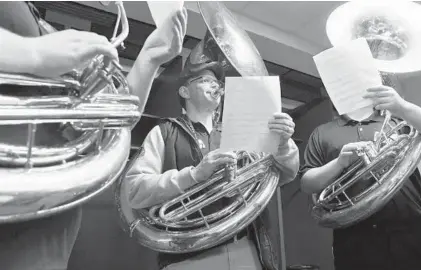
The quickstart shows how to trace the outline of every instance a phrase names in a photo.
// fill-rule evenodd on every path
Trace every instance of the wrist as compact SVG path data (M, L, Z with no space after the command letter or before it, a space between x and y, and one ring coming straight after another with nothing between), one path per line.
M290 141L289 139L285 140L281 139L281 141L279 145L278 144L277 154L279 155L283 155L287 154L290 150L290 145L289 141Z
M36 38L22 38L24 39L21 44L25 44L25 49L23 50L26 50L25 55L27 55L27 63L25 73L39 76L39 68L43 66L42 62L43 58L37 45Z
M289 148L289 141L291 140L287 139L282 139L281 137L281 140L278 146L279 151L280 150L284 150Z
M411 113L412 112L413 104L407 101L404 101L402 105L401 115L399 115L397 116L403 119L406 119Z
M196 167L192 166L191 166L189 171L190 173L191 178L192 178L195 183L199 183L197 176L197 172Z
M154 68L158 69L163 64L159 59L159 57L154 57L153 54L154 56L153 52L151 52L149 48L147 48L143 51L141 51L142 57L142 62L153 67Z
M334 161L335 168L339 171L341 172L346 169L346 166L340 162L339 158L336 158Z

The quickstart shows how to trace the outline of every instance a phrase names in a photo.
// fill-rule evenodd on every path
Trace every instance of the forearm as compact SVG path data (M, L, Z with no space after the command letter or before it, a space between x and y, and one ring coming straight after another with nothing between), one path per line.
M338 163L336 158L330 162L323 166L315 168L309 170L302 176L301 181L301 187L302 191L311 194L320 192L330 184L336 180L338 176L342 173L343 169Z
M134 64L127 77L127 80L131 94L135 95L139 97L141 103L139 109L143 114L149 95L152 85L159 68L159 64L152 61L147 52L141 51L138 56Z
M299 168L299 152L298 148L293 140L289 139L288 143L284 145L279 147L277 152L274 156L275 162L276 160L276 165L279 169L281 174L280 177L280 185L286 184L294 180L298 172Z
M399 116L403 119L409 124L414 127L414 128L420 132L421 132L421 107L409 102L406 102L406 104L403 115Z
M33 74L37 64L36 54L35 53L36 49L29 43L32 38L28 38L22 37L6 30L0 27L0 51L3 53L0 53L0 70L4 72L17 73L22 73Z
M170 170L160 174L141 173L137 174L129 174L124 181L128 181L126 194L128 194L129 202L130 206L135 209L141 209L150 207L162 203L183 193L188 188L195 184L193 179L190 174L190 166L179 171L177 170Z
M143 149L139 156L128 171L125 178L127 188L126 193L129 199L129 203L132 208L138 209L145 208L161 203L182 193L188 188L195 184L195 182L190 173L191 167L185 168L179 171L174 169L163 171L163 165L165 157L165 143L162 136L160 127L156 126L148 134L143 143Z

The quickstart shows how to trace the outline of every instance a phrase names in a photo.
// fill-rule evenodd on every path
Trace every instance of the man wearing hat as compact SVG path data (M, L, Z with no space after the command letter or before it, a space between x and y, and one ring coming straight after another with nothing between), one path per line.
M191 53L187 59L177 85L177 89L185 114L175 119L165 119L151 130L144 141L142 152L128 172L126 178L128 189L127 190L130 206L135 209L141 209L153 206L178 196L197 183L208 180L222 165L236 163L235 153L218 150L220 134L216 124L221 98L224 88L224 70L220 63L212 60L210 56L203 53L203 48L208 45L203 40ZM231 270L238 269L278 269L277 254L275 245L271 244L264 224L259 218L256 224L259 236L266 237L260 239L261 246L257 247L252 238L251 226L238 233L234 238L208 250L184 254L170 254L160 253L158 257L160 269L181 269L185 270L198 269L206 270L215 269ZM268 122L269 130L278 134L281 138L279 147L275 158L281 174L280 178L283 184L290 182L295 178L299 165L299 156L298 149L291 137L294 131L294 124L290 116L284 113L276 113ZM214 212L223 207L225 202L218 201L202 210L206 212Z

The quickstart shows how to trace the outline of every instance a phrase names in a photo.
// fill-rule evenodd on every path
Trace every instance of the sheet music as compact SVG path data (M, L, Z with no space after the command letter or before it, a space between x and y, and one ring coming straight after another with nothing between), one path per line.
M281 93L279 76L255 76L251 77L226 77L224 107L222 123L221 149L226 150L235 150L262 151L268 153L276 153L280 140L279 135L270 132L268 126L268 122L275 112L281 112Z
M376 66L369 47L365 39L360 38L343 45L326 50L313 57L322 80L326 88L327 92L340 115L353 112L352 116L355 118L366 118L371 114L372 101L368 99L364 99L363 96L368 88L378 86L382 84L381 78ZM365 112L363 113L355 113L361 109ZM353 119L359 121L363 119Z
M162 26L166 19L176 12L177 10L181 10L184 4L184 1L147 1L150 11L155 23L158 28Z

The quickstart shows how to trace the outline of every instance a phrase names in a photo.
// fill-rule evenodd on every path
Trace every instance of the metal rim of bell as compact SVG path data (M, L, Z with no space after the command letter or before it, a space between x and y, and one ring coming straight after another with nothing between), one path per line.
M404 55L400 58L392 60L383 60L375 59L376 65L379 71L391 73L407 73L421 70L421 62L413 60L421 58L421 35L417 34L421 25L421 5L413 2L407 2L403 1L395 2L386 1L382 2L376 1L352 1L341 5L332 11L326 22L326 33L332 46L339 46L357 38L353 36L353 29L362 19L371 16L386 18L391 22L395 23L404 29L406 35L409 41L407 50Z
M217 1L204 1L206 2L197 1L198 8L201 15L205 23L207 29L218 46L230 63L238 73L242 76L268 76L268 72L259 52L252 41L247 33L244 29L240 27L235 18L232 14L224 4ZM241 63L237 63L220 43L219 38L215 33L214 28L210 19L206 15L205 9L215 9L211 16L213 17L218 16L221 12L224 14L223 19L232 22L231 26L239 33L244 33L241 35L237 35L244 37L244 43L251 49L248 53L252 52L254 61L252 70L245 70ZM206 4L206 8L204 7Z

